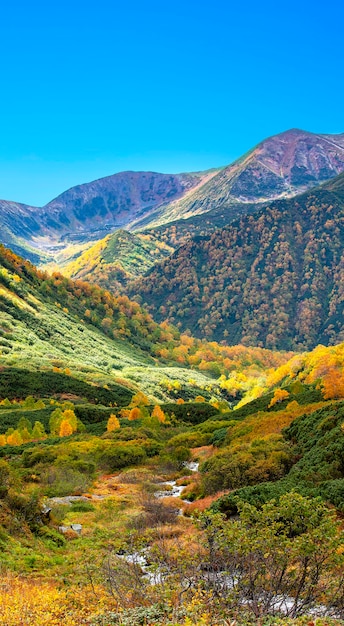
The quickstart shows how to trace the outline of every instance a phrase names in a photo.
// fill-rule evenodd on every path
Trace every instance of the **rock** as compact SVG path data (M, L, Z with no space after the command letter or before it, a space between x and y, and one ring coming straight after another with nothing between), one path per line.
M70 528L75 532L80 535L82 531L82 525L80 524L71 524Z
M68 526L66 526L62 525L58 527L58 531L63 534L66 534L72 531L78 535L81 535L82 529L82 525L80 524L72 524Z

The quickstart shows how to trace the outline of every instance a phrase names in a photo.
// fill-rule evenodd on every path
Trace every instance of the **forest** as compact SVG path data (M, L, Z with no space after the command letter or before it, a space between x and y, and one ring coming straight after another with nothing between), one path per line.
M177 249L172 256L156 265L142 278L130 285L130 295L147 307L156 320L171 322L183 332L187 330L193 335L234 345L260 346L274 350L306 350L322 343L328 345L342 341L342 292L343 190L344 178L341 174L335 181L292 199L275 201L257 213L243 216L228 227L215 230L212 234L202 237L195 237Z

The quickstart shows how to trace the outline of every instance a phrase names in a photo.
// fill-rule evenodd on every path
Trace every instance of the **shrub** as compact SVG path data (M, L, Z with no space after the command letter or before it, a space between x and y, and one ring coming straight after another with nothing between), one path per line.
M95 508L91 503L84 501L74 501L69 509L73 512L90 512L95 510Z
M98 459L99 463L103 470L113 472L128 466L143 463L146 458L146 453L144 449L141 445L133 444L114 444L113 446L102 451Z
M192 424L198 424L207 420L214 416L220 415L219 410L207 403L195 402L193 403L188 403L180 404L174 403L162 404L161 408L167 417L173 414L177 420L188 422Z

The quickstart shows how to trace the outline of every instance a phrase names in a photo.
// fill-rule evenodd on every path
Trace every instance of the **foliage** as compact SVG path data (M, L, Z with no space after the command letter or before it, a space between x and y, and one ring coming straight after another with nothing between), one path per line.
M172 404L162 403L161 408L165 415L169 416L173 415L178 420L194 424L198 424L210 418L211 417L219 415L219 410L207 403L201 403L196 403Z
M304 495L319 496L336 506L339 510L343 510L344 452L344 434L341 426L344 421L344 402L324 403L320 409L315 406L304 407L303 412L297 417L290 424L284 431L285 445L289 445L294 463L285 477L275 483L268 482L240 489L236 492L241 499L257 505L276 497L278 498L283 494L293 489ZM214 508L230 515L236 512L235 493L221 498Z
M270 437L269 439L255 439L250 443L233 445L229 448L225 448L203 463L200 469L203 476L202 482L204 493L211 494L226 489L232 490L241 487L278 479L285 475L290 467L292 460L292 453L288 445L279 438Z
M108 432L112 432L117 430L120 429L120 423L117 417L113 414L111 414L108 420L107 425L107 430Z
M303 497L293 492L281 497L278 503L273 500L259 508L239 502L240 520L224 523L217 515L213 518L205 515L202 520L214 557L218 551L224 561L220 566L231 576L235 577L235 585L231 588L235 602L248 608L257 616L280 613L294 617L306 613L318 604L328 602L342 613L344 596L343 579L344 566L343 551L343 537L333 512L329 512L320 499Z
M296 350L311 349L318 343L331 344L343 340L342 307L342 244L344 236L342 218L344 205L343 194L344 179L341 175L335 193L329 188L323 187L293 199L271 202L257 213L245 216L233 222L230 227L215 230L212 235L202 238L196 237L182 246L167 260L157 265L142 279L133 284L130 294L138 294L157 320L168 320L184 331L188 329L193 335L232 344L263 346L267 348Z
M152 237L142 234L136 234L122 230L117 230L116 232L107 236L90 247L69 263L63 269L63 274L71 278L85 280L112 291L121 292L129 280L143 274L157 262L167 257L174 250L169 246L156 240Z
M270 402L268 406L268 409L272 407L276 404L281 402L287 398L288 398L289 394L287 390L279 388L275 390L273 397Z
M12 399L24 398L30 395L38 397L51 397L55 395L72 394L77 397L86 398L91 402L103 403L108 405L113 402L120 406L124 406L130 402L132 394L128 388L118 385L114 383L111 390L88 384L82 381L62 373L25 370L11 367L2 370L0 373L0 397Z

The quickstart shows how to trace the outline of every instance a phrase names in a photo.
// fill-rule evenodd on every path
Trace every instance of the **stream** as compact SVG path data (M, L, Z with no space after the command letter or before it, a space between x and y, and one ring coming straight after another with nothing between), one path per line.
M145 578L149 580L150 584L158 584L163 581L164 575L159 570L151 571L147 559L149 550L145 549L140 552L136 552L124 554L117 554L116 556L128 563L136 565L140 567L143 573ZM185 485L178 486L175 480L171 480L158 483L162 487L169 485L170 489L162 489L155 492L155 498L162 499L172 497L179 498L185 488ZM199 462L185 462L184 467L193 472L197 472L199 467ZM181 508L179 511L179 515L183 515ZM183 502L189 502L191 501L185 500Z
M117 554L116 556L128 563L136 565L140 567L144 577L150 584L155 585L163 583L166 576L159 568L152 570L149 564L149 548L141 551L124 554ZM212 585L223 590L228 589L233 589L238 583L236 576L227 572L217 572L208 573L204 572L205 576ZM272 600L273 611L286 616L291 615L295 607L295 599L292 597L276 595ZM178 486L175 480L160 482L162 489L154 493L156 497L160 499L171 497L180 497L185 487L184 485ZM324 617L329 615L329 608L323 605L317 605L308 609L308 615L315 617ZM199 463L195 462L184 463L184 467L194 472L198 472ZM170 489L163 489L164 485L169 485ZM249 601L244 599L243 604L249 604ZM188 503L188 500L183 501ZM182 516L182 511L179 512Z
M151 585L157 585L163 583L166 577L159 567L154 569L149 564L149 548L124 554L117 553L116 557L129 564L134 565L140 568L142 572L142 578L146 579ZM238 583L236 576L227 572L218 571L210 573L204 572L204 578L207 578L208 582L222 590L228 589L233 589ZM170 497L179 498L186 486L177 484L175 480L169 480L157 484L162 488L154 493L155 497L159 499L170 498ZM294 607L295 599L291 597L276 596L272 599L273 607L273 611L286 616L290 615ZM107 497L106 495L97 495L93 494L92 496L75 496L53 497L46 502L49 504L71 504L77 501L101 500ZM318 605L308 610L308 615L315 617L324 617L329 615L329 607ZM193 472L197 472L199 468L199 463L195 462L185 462L184 467ZM80 526L79 530L75 528L79 535L82 527L77 524L70 527L60 527L61 531L78 526ZM178 514L183 515L182 509ZM331 617L337 617L333 613ZM246 604L245 599L242 604ZM187 499L182 501L189 502Z
M162 489L156 492L155 493L155 497L161 499L169 497L180 497L182 493L186 486L182 485L178 486L175 480L167 481L160 483L162 487L166 485L170 485L170 489ZM197 472L199 468L199 462L185 462L184 465L185 468L193 472ZM183 501L187 503L191 502L187 500Z

